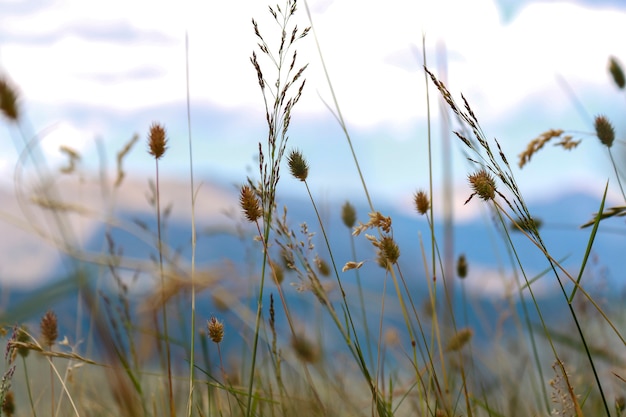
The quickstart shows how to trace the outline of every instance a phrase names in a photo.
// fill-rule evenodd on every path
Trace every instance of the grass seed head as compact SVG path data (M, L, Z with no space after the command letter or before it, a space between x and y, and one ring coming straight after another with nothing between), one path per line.
M492 175L489 174L485 169L481 169L481 170L474 174L469 175L469 181L473 190L474 194L478 195L482 199L486 201L495 199L496 188L495 181Z
M354 207L348 202L347 202L343 205L342 210L341 217L343 222L345 226L351 229L352 229L354 225L356 222L356 211Z
M424 215L427 213L430 208L430 203L429 199L427 195L424 191L420 190L414 194L414 202L416 210L419 214Z
M626 79L624 73L620 64L615 57L610 56L609 61L609 72L612 76L613 80L620 90L624 88L626 84Z
M52 310L48 310L42 318L40 324L41 333L42 341L45 346L50 347L55 344L58 337L58 322L57 317Z
M258 198L256 194L252 188L248 185L244 185L241 189L240 196L240 205L244 212L246 219L250 222L255 222L262 216L263 212Z
M318 350L310 340L305 337L301 335L294 335L291 342L292 347L300 360L307 363L315 363L319 358L319 354Z
M457 267L457 273L458 277L462 279L466 278L468 270L468 266L466 258L464 254L461 254L458 259L456 269Z
M276 262L271 262L271 269L274 275L275 280L278 286L279 285L284 281L284 270L281 264Z
M292 150L288 157L288 163L290 171L293 176L301 181L306 181L308 174L308 165L302 154L299 150Z
M157 160L161 158L165 152L167 148L167 144L166 131L162 125L157 122L153 122L149 129L148 143L149 147L149 153Z
M595 117L594 125L597 137L598 137L602 144L610 148L614 142L615 136L615 132L613 126L605 116L600 115Z
M28 334L28 331L26 327L22 326L17 331L16 341L23 343L26 343L30 341L30 338ZM23 357L27 357L30 351L28 348L20 346L17 350L18 354Z
M219 321L216 317L212 316L207 322L207 326L209 338L215 343L218 344L223 340L224 334L224 326L223 322Z
M330 274L330 268L328 264L325 260L321 258L317 255L314 260L319 273L324 277L328 277Z
M451 339L446 348L447 351L458 351L462 349L471 339L473 335L473 332L471 328L463 328L458 331Z
M12 417L15 413L15 402L14 395L13 391L8 391L5 396L3 401L1 405L2 413L8 417Z
M386 236L381 239L380 244L380 256L382 261L386 261L390 264L395 264L400 256L400 250L393 238L389 236Z
M20 116L18 99L18 95L15 89L4 76L0 80L0 110L4 115L8 119L13 122L17 122Z

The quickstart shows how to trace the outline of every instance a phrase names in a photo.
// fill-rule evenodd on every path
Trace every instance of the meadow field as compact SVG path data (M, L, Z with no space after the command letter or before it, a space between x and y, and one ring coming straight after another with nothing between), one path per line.
M19 88L7 73L0 74L0 106L3 128L13 140L18 157L10 187L2 191L2 220L11 226L1 238L0 247L16 260L0 269L0 332L5 349L0 382L0 415L9 416L498 416L621 416L626 408L626 351L622 252L626 195L623 188L623 143L604 109L599 109L586 133L557 128L538 132L511 155L480 121L471 99L449 88L428 60L425 36L420 40L428 127L419 143L428 163L404 212L370 191L348 123L344 119L306 1L288 0L265 10L274 26L262 26L254 16L250 25L250 77L256 80L265 126L241 153L255 154L249 174L235 186L199 178L194 138L172 138L164 121L155 120L141 132L128 132L129 141L97 169L80 170L82 154L69 146L60 148L65 162L59 167L50 163L41 148L43 134L30 124ZM357 173L349 199L325 199L309 183L318 173L293 133L301 97L315 93L306 87L308 65L297 52L302 45L315 50L332 95L325 105L342 132L345 154L328 156ZM606 182L596 184L593 192L573 194L543 205L528 203L516 179L517 169L532 169L534 159L556 146L555 171L584 140L606 153ZM440 106L448 117L453 146L465 155L465 192L459 199L434 171L450 161L434 158L431 107ZM161 166L172 152L189 152L189 175L182 181L169 178ZM607 56L607 91L624 91L626 80L619 59ZM132 175L135 158L149 158L154 168L146 182ZM471 224L452 215L451 209L481 212ZM281 192L284 181L296 182L302 191L299 197ZM32 238L15 250L18 231ZM55 263L43 263L49 251L55 252ZM191 103L187 101L187 118L191 133ZM47 249L35 250L35 242L44 242ZM49 278L29 281L34 275Z

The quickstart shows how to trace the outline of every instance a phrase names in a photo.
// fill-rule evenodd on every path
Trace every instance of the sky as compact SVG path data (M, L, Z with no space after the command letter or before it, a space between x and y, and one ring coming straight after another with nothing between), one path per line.
M609 55L620 57L626 8L617 2L531 1L425 1L391 0L383 9L378 2L355 0L309 0L309 8L331 80L369 186L386 198L395 198L427 184L425 83L422 69L422 39L425 35L427 65L443 78L457 98L462 91L477 114L488 137L498 137L508 155L515 156L536 136L549 128L563 128L590 137L592 122L581 115L563 85L563 80L584 104L589 117L602 112L615 121L619 133L624 132L618 117L625 103L608 78L606 68ZM84 168L93 167L97 157L95 138L103 141L111 159L135 132L144 140L150 123L157 120L168 128L171 153L161 162L165 171L185 178L189 169L186 110L185 35L189 40L191 120L195 169L202 178L219 178L240 183L256 171L257 142L266 138L262 97L249 58L256 45L250 18L258 19L261 31L270 39L276 30L263 1L253 0L233 2L105 1L3 1L0 19L0 68L19 86L25 110L31 121L33 133L41 132L42 146L52 163L63 160L58 148L62 142L85 154ZM290 146L302 148L312 167L310 181L318 192L337 197L354 189L356 175L345 138L324 103L333 101L311 35L298 43L299 63L309 63L305 93L293 116ZM540 154L518 179L533 194L533 184L541 180L547 189L559 188L573 178L607 178L605 152L592 140L586 140L579 149L568 154L554 150ZM437 95L430 85L435 163L443 159ZM140 173L152 168L152 162L140 144L133 152L131 166ZM463 183L469 168L453 142L454 179ZM13 143L4 141L0 166L11 172L15 163ZM302 3L295 21L302 28L309 23ZM555 170L555 157L569 165ZM287 191L299 185L285 181ZM440 168L435 166L434 175L440 179Z
M319 44L368 187L378 201L406 204L415 190L428 187L427 110L422 53L426 54L426 64L446 82L457 99L464 93L489 138L498 138L512 163L529 141L548 129L563 128L584 140L577 150L567 152L549 147L538 154L526 168L513 170L525 196L538 199L576 188L599 191L608 178L615 182L606 152L593 137L592 116L605 113L615 124L619 139L624 136L624 95L614 87L607 73L608 58L612 55L626 62L622 39L626 39L626 7L620 1L390 0L384 4L367 0L310 0L308 4ZM169 150L160 163L161 173L183 184L189 177L189 153L186 105L186 42L188 38L191 126L194 166L198 181L241 185L248 175L258 179L257 148L266 137L263 99L249 58L257 46L250 19L256 18L261 32L271 40L277 31L263 0L210 2L189 0L184 1L72 0L40 1L0 0L0 68L18 87L27 121L26 136L38 135L44 155L54 169L67 163L58 146L67 145L83 155L78 167L83 176L97 175L103 160L114 175L116 154L136 132L141 138L125 160L125 167L136 184L145 184L155 166L144 145L149 125L155 120L165 125L170 138ZM362 194L359 180L345 137L326 104L333 101L312 35L297 42L299 63L308 63L305 91L292 116L289 148L301 148L310 165L309 183L314 193L324 198L341 200ZM434 186L439 188L442 178L441 160L450 160L457 201L463 201L471 192L465 180L471 169L455 140L442 127L438 96L430 83ZM11 190L17 158L14 142L20 138L17 129L1 127L0 136L0 184ZM306 196L301 184L288 176L284 169L280 187L286 194ZM301 29L310 24L302 0L295 21ZM119 202L136 208L133 198L145 200L144 193L134 191ZM441 147L445 137L451 138L451 152L445 153ZM570 91L584 104L584 115L579 109ZM262 62L268 74L272 73L268 62Z

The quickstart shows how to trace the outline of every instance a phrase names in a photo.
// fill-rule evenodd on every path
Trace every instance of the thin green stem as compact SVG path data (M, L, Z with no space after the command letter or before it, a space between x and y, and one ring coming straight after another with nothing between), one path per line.
M193 408L194 390L195 360L195 345L196 323L196 303L195 270L196 242L197 236L196 232L195 209L195 202L196 194L194 182L193 155L191 125L190 96L189 57L189 42L188 33L185 33L186 75L186 94L187 116L189 153L190 183L191 211L191 238L192 240L191 253L191 336L190 357L189 364L189 388L188 417L191 417Z
M170 416L175 417L175 407L173 395L173 386L171 366L171 357L169 335L168 328L167 311L165 299L165 278L163 260L163 253L161 227L160 189L159 182L159 169L158 158L155 158L156 188L157 229L157 238L159 265L159 270L161 286L161 295L163 328L166 351L166 363L168 379L168 395Z
M270 208L270 212L263 216L265 220L264 229L262 236L264 245L261 278L259 292L257 299L257 308L255 321L252 353L250 374L248 384L247 396L246 415L248 417L252 416L252 403L254 383L260 330L262 311L262 304L266 273L268 261L268 254L266 249L271 227L271 222L272 212ZM261 233L260 226L257 219L256 224L260 235Z
M36 411L33 399L29 376L28 373L28 369L25 357L23 355L22 357L22 361L24 369L25 382L29 399L29 401L32 413L33 413L33 417L37 417Z

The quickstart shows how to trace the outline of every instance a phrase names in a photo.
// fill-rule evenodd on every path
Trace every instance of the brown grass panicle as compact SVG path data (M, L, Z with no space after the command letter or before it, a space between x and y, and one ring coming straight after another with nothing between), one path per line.
M626 85L626 79L621 65L615 57L611 56L609 59L608 69L611 76L616 85L619 89L623 89Z
M241 186L240 195L240 205L242 209L247 220L252 223L256 222L263 214L263 210L261 204L255 191L252 187L248 185Z
M417 212L421 215L426 215L430 207L430 201L425 191L419 189L414 195L414 205Z
M261 177L260 194L264 213L268 220L267 228L271 222L270 212L274 207L276 187L279 179L280 163L284 154L288 138L288 131L291 120L292 110L300 99L307 79L302 79L308 64L297 66L297 50L294 45L309 33L310 27L300 30L297 25L291 23L297 9L297 0L288 0L283 9L278 5L269 7L270 13L280 29L281 35L278 47L273 47L268 44L262 34L257 21L252 19L253 30L258 41L257 45L261 55L253 51L250 60L255 70L265 105L265 116L268 127L268 135L265 147L259 142L259 168ZM272 67L274 72L273 80L268 80L264 71L267 66ZM261 57L265 57L266 65L261 62Z
M612 148L611 147L615 139L615 131L613 126L610 122L606 117L602 115L597 115L594 120L594 126L596 134L601 143L608 148Z
M41 336L42 340L42 344L50 348L54 345L58 337L58 322L56 314L52 310L48 310L42 318L40 324Z
M149 154L153 156L157 160L161 158L164 154L167 148L167 140L166 131L163 125L157 122L153 122L149 128L148 144L149 148Z
M474 156L466 157L470 162L479 166L481 171L491 174L509 190L513 197L512 199L506 198L503 193L495 188L496 192L507 204L516 217L523 219L532 219L530 213L515 179L510 165L498 140L493 138L494 147L487 139L474 112L465 97L461 94L462 106L458 105L447 88L428 68L424 67L425 71L437 88L439 92L457 118L460 126L459 130L453 132L464 145ZM537 230L532 230L531 234L540 242L541 238Z
M8 79L6 76L0 76L0 112L10 121L16 123L19 121L20 117L18 94L16 89Z
M308 291L312 292L321 304L329 309L333 308L328 297L328 293L333 289L332 283L326 282L322 283L318 274L318 259L321 259L316 252L316 248L314 242L315 232L310 231L306 222L301 223L299 232L294 231L289 224L287 216L288 210L284 207L282 216L275 219L274 230L276 233L276 242L280 250L281 256L288 270L295 272L300 283L296 285L296 289L301 292Z
M207 329L209 338L215 343L220 344L224 337L224 326L223 322L219 320L213 315L207 322Z
M522 168L529 163L533 155L543 148L545 144L553 139L558 138L561 140L553 144L555 146L559 146L566 150L571 150L577 147L581 140L574 140L572 135L564 135L564 131L560 129L550 129L531 141L523 152L518 155L519 160L518 163L519 168Z

